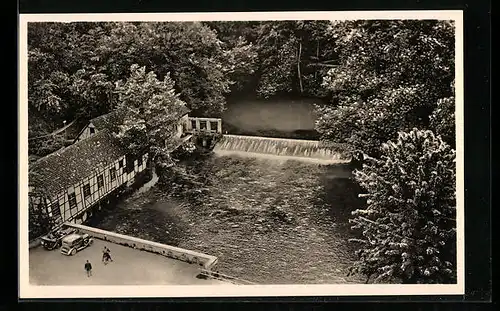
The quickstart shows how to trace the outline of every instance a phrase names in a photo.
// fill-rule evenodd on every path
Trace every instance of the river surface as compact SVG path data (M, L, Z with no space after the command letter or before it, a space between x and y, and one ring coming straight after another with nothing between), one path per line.
M207 177L196 200L174 197L155 187L147 193L139 194L121 203L98 219L94 219L92 225L100 228L219 256L219 272L258 283L273 284L302 283L343 283L360 281L346 276L354 257L354 249L348 240L352 235L348 222L350 212L361 205L356 195L359 190L350 178L350 169L342 165L327 166L308 163L261 158L246 158L212 155L205 159L202 167L194 169Z
M245 134L269 136L280 137L292 137L297 138L305 133L309 135L314 131L316 116L314 109L314 104L321 104L321 100L308 98L301 99L271 99L267 100L243 99L230 100L223 116L223 127L231 134ZM309 136L301 138L316 138Z
M318 284L362 282L362 280L347 276L349 266L353 262L355 249L348 239L354 237L348 221L351 212L362 204L358 198L359 189L352 179L350 167L342 164L326 165L296 161L269 156L243 156L212 153L203 159L182 164L187 173L199 176L196 187L188 195L178 196L156 186L147 192L137 194L91 220L90 225L104 229L210 254L219 257L219 272L262 284L281 284L314 283ZM311 101L298 100L268 103L262 102L241 102L228 108L225 118L243 130L272 129L287 132L314 128L314 117Z

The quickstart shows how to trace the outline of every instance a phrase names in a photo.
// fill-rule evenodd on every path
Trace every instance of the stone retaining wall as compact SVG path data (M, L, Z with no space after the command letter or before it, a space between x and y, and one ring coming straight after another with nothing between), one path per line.
M37 247L41 245L41 237L39 237L34 239L30 241L29 242L29 249L31 249Z
M155 253L166 257L183 261L191 264L195 264L202 268L210 271L215 270L218 261L217 257L197 252L176 247L155 242L141 239L95 228L87 226L69 223L66 223L65 226L77 229L81 232L86 233L97 239L103 240L137 249Z

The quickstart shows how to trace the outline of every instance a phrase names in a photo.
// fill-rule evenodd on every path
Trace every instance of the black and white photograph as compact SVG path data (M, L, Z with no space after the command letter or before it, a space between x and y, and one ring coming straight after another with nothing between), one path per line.
M76 297L159 297L402 294L464 294L463 84L463 24L461 11L379 11L375 12L326 12L256 13L84 14L20 15L19 59L20 111L19 231L20 292L21 298Z

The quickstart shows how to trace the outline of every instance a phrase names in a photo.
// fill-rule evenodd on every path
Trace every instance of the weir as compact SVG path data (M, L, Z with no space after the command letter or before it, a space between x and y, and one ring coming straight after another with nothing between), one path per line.
M326 145L319 141L311 140L289 139L253 136L231 135L224 135L214 147L214 152L221 155L230 154L238 154L255 156L266 155L286 159L312 161L325 164L342 163L346 163L350 161L350 152L348 147L344 145Z

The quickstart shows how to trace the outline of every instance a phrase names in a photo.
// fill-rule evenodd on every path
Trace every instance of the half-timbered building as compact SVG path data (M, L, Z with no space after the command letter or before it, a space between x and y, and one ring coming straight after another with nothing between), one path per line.
M119 189L123 189L133 184L138 176L146 170L148 159L147 153L138 156L130 155L114 136L113 132L119 124L123 124L125 112L121 110L116 110L105 115L92 119L80 132L75 139L73 144L40 159L30 165L29 172L29 198L30 210L46 213L57 225L66 222L82 223L89 217L96 208L100 208L102 202L117 194ZM189 109L185 108L177 114L178 122L172 127L176 143L169 147L172 151L185 142L191 139L192 135L199 132L222 133L222 119L208 118L192 118L188 116Z
M123 111L116 110L108 114L93 119L80 131L73 144L42 158L30 165L29 188L29 204L36 210L41 209L58 224L66 222L81 223L87 219L94 207L98 206L118 190L132 184L140 173L146 170L148 158L148 153L138 156L129 155L112 133L113 128L121 123L125 115ZM189 122L187 107L178 114L178 123L173 127L174 136L181 141L185 134Z

